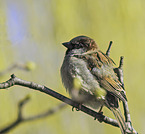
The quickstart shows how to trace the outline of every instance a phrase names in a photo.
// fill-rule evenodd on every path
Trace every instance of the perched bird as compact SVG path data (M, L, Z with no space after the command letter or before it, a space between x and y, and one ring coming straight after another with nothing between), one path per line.
M101 111L102 107L105 106L110 109L113 113L117 120L122 133L123 134L127 133L125 131L127 128L119 107L119 100L125 102L127 101L126 94L124 90L123 85L120 83L116 74L114 71L114 64L113 60L101 51L100 51L98 46L94 40L86 36L79 36L74 38L68 42L62 43L67 49L61 69L61 73L62 81L66 89L67 90L68 90L70 95L72 99L80 103L98 110Z

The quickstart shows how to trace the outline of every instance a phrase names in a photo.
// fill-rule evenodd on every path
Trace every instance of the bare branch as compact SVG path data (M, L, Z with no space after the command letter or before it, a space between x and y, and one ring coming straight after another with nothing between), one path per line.
M5 133L9 131L14 128L22 122L23 122L22 113L22 109L24 105L24 103L25 105L27 101L28 102L30 98L28 96L26 97L18 103L18 116L16 120L10 124L5 128L1 130L0 129L0 133Z
M42 118L47 117L55 113L65 107L67 105L64 103L62 103L50 109L50 108L46 111L45 112L35 116L28 117L26 118L22 116L22 110L24 106L30 99L29 95L28 97L27 95L25 98L18 103L18 115L16 120L10 124L5 128L1 130L0 129L0 133L6 133L17 126L21 123L26 121L30 121Z
M42 85L37 84L33 82L26 81L18 78L13 74L9 80L0 84L0 89L3 89L8 88L15 85L18 85L31 88L31 89L38 90L41 92L48 94L55 98L60 100L76 108L93 117L96 119L97 119L102 122L104 122L113 126L118 127L118 125L117 121L101 114L96 112L97 111L90 110L92 109L85 107L87 106L81 105L81 106L80 108L80 103L78 103L58 93Z
M116 73L119 80L122 84L122 85L124 89L124 85L123 74L123 58L125 57L121 56L120 59L120 63L118 68L114 68L115 73Z
M57 112L66 106L66 103L60 103L60 104L50 109L50 108L46 111L45 112L35 116L29 117L24 119L24 121L30 121L42 118L47 117Z
M123 106L124 110L125 120L128 127L127 133L132 133L137 134L136 130L132 127L131 118L128 105L127 101L124 103L123 101ZM123 72L123 61L124 57L122 56L121 55L120 60L119 67L115 68L114 69L115 74L116 73L118 78L121 83L123 88L124 88ZM106 52L106 55L109 56L111 47L112 45L112 41L110 41L109 46Z
M128 127L128 131L127 129L128 133L129 133L133 132L131 133L136 134L137 134L136 130L132 127L131 118L128 105L127 101L125 102L123 102L123 106L124 110L125 121ZM123 71L123 61L124 57L122 55L120 58L120 62L119 67L114 69L114 71L115 71L117 75L119 80L121 83L124 89Z
M118 68L123 69L123 63L124 57L122 55L120 58L120 63Z
M15 70L15 69L21 69L26 71L30 71L32 69L30 68L31 66L34 66L34 62L27 62L23 64L23 63L15 63L8 67L7 69L4 70L4 71L0 72L0 77L13 70ZM32 64L32 65L29 64ZM29 67L30 66L30 67Z
M109 46L106 52L106 55L109 56L110 54L110 50L113 42L111 41L110 40Z

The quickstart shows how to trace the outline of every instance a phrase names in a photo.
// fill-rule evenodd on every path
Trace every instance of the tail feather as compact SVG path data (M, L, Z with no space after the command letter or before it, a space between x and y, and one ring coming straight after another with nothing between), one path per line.
M116 119L121 130L122 134L126 134L126 131L127 127L124 119L119 108L110 108L114 115Z

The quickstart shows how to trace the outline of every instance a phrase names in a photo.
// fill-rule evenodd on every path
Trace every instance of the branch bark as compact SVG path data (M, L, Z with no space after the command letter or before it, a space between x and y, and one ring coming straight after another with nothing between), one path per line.
M132 125L131 118L128 105L128 104L127 100L126 102L123 102L123 106L124 110L125 121L128 127L127 133L128 131L128 133L132 132L133 134L137 134L136 130L134 129ZM121 82L124 89L126 89L124 87L123 72L123 61L124 57L122 56L121 55L120 60L119 67L114 69L114 70L116 73L120 82Z
M27 87L31 89L37 90L41 92L45 93L68 104L71 106L76 107L74 108L78 109L83 112L93 117L95 118L93 119L97 119L101 122L103 122L109 124L113 126L118 127L118 125L117 121L101 114L96 112L96 111L90 109L83 105L82 104L80 108L80 103L78 103L58 93L54 91L49 88L42 85L40 85L36 83L28 81L23 80L17 77L13 74L12 74L10 79L7 81L0 84L0 89L4 89L9 88L15 85L17 85Z

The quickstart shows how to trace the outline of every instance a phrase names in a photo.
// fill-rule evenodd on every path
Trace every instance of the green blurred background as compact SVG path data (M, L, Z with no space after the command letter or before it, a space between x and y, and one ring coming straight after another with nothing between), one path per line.
M145 87L144 83L145 69L145 0L0 0L0 70L1 72L16 62L22 62L33 61L36 65L36 69L29 72L21 70L17 70L9 72L0 78L0 82L7 81L12 73L21 78L29 81L33 81L42 85L45 85L67 96L68 96L61 82L60 75L60 69L66 49L60 44L63 42L68 41L72 38L79 35L86 35L96 40L101 50L105 52L111 39L113 43L110 56L118 65L120 56L124 56L124 79L128 100L133 126L141 134L145 133L144 125L145 126ZM81 112L72 112L70 105L64 109L49 117L33 121L23 123L10 131L9 134L60 134L89 134L93 133L104 134L116 134L120 133L120 129L93 120L93 118ZM59 101L45 94L19 86L15 86L7 90L0 90L0 128L3 128L16 119L18 109L17 105L20 100L29 94L32 100L24 107L23 112L24 116L27 117L32 115L36 115L60 103ZM104 108L106 115L113 117L112 113Z

